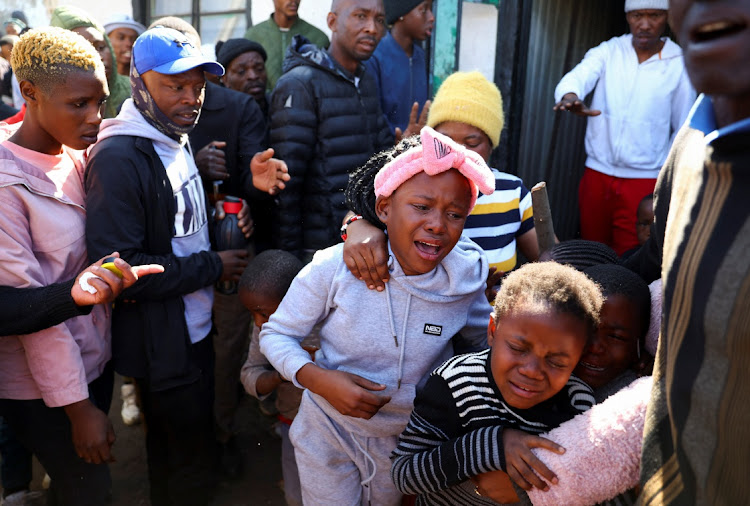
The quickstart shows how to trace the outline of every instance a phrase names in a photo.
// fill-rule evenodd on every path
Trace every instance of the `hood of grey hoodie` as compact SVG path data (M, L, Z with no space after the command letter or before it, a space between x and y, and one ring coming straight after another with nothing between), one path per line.
M188 141L188 136L184 135L177 141L160 132L146 121L130 97L123 104L120 112L116 118L107 119L102 122L97 142L115 136L131 136L149 139L164 167L167 179L172 186L173 193L177 191L183 192L185 183L191 179L198 204L192 204L186 207L184 203L176 206L184 210L183 216L190 215L190 219L183 221L179 214L174 219L182 225L182 233L175 232L171 239L172 251L176 256L187 256L193 253L210 250L210 242L204 207L202 203L204 197L199 175ZM211 308L213 304L213 288L209 285L181 296L185 305L185 316L191 341L194 343L201 339L211 330ZM189 232L184 230L186 221L191 223Z
M456 245L435 269L427 273L420 275L407 276L396 259L388 241L388 248L390 257L389 266L391 281L398 284L405 290L415 296L431 302L441 303L450 302L474 293L486 286L486 281L489 270L489 263L483 250L472 240L462 235Z
M128 98L123 104L120 113L114 118L107 119L103 120L97 137L97 142L110 137L123 135L141 137L149 139L153 142L157 151L172 149L178 150L187 145L188 135L183 135L179 142L163 134L149 124L135 106L132 98Z

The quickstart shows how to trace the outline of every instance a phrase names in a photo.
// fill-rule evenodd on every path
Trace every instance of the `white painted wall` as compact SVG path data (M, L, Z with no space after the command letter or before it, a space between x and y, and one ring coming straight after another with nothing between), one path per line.
M103 25L113 13L119 13L132 15L132 5L130 1L124 0L113 1L91 0L2 0L0 10L0 18L4 22L10 15L13 10L23 10L26 14L32 27L46 26L49 22L50 16L53 10L60 5L72 5L84 9Z
M132 5L130 1L124 0L113 1L91 0L2 0L0 8L0 20L6 20L12 11L18 9L24 10L32 26L44 26L48 24L51 12L58 6L64 4L77 6L83 8L99 21L104 24L113 13L122 13L132 15ZM327 26L326 18L331 6L331 0L301 0L299 11L300 17L319 28L330 37L330 31ZM252 0L252 18L253 24L257 24L267 19L273 11L273 0Z
M6 21L14 10L21 10L25 12L31 26L43 26L49 23L49 16L47 8L43 0L3 0L0 3L0 19L3 24ZM6 34L3 29L2 34Z
M489 4L481 4L464 1L462 6L458 70L467 71L479 70L490 82L494 81L495 62L498 16L498 10L496 6Z
M326 18L331 6L331 0L300 0L298 13L301 18L320 29L330 37L331 33L327 26ZM272 0L252 0L252 21L254 25L264 21L270 16L274 9Z

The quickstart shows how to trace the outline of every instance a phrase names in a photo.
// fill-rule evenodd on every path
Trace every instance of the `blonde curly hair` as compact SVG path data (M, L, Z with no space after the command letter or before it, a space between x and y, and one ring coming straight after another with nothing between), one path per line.
M599 323L599 316L604 298L598 285L583 273L569 266L551 262L537 262L526 264L506 277L495 299L492 317L495 323L514 310L521 308L534 310L540 308L548 308L557 312L571 315L585 323L590 332L594 332Z
M55 85L60 83L61 79L71 72L77 70L104 74L104 68L100 57L90 42L74 32L56 27L45 27L31 30L24 34L14 46L11 56L11 66L19 81L28 80L41 88L45 93L49 93Z

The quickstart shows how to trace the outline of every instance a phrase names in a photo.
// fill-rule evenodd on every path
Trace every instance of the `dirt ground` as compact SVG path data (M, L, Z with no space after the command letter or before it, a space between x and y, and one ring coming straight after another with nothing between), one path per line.
M283 506L285 503L281 486L280 441L273 431L272 425L274 420L260 413L255 399L245 395L240 406L241 431L238 435L238 441L243 455L244 465L242 476L235 480L222 482L212 506L237 506L254 505ZM113 450L117 461L110 466L113 484L113 495L112 506L149 506L148 483L143 429L141 425L129 427L124 425L120 416L121 402L119 397L121 378L116 376L115 393L110 414L117 438ZM35 460L32 489L41 489L44 472Z

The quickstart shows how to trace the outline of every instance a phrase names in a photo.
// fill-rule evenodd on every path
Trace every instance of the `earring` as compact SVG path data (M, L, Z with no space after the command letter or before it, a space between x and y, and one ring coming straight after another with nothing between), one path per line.
M400 19L398 20L403 21L404 19L404 17L402 16L398 18Z

